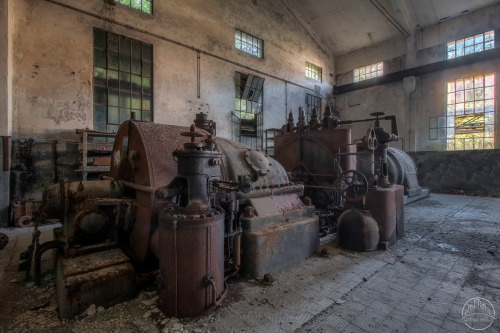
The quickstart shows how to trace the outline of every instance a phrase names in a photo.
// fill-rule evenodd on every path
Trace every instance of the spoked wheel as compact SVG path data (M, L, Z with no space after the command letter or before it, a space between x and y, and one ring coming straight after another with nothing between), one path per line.
M345 201L354 202L361 201L368 191L368 182L365 176L361 172L354 170L347 170L340 175L337 181L339 190L342 198L345 198Z

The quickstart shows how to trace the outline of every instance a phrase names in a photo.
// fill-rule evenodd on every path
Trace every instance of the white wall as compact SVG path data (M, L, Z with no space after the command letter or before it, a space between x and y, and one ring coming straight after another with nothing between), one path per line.
M500 58L493 58L451 69L444 69L416 77L416 91L410 94L405 91L402 80L387 84L379 85L342 94L335 95L335 107L339 110L343 120L368 118L371 112L382 111L389 115L397 115L400 133L404 140L390 145L400 148L404 146L406 151L445 150L445 140L429 140L429 117L444 117L446 108L446 81L482 74L496 73L496 97L500 91L499 71L500 67ZM445 60L447 42L500 28L500 4L494 5L425 29L417 33L415 37L417 56L417 67ZM337 77L335 82L339 86L352 83L352 69L380 61L384 61L384 74L395 72L411 67L405 65L406 52L405 37L374 45L375 46L346 54L335 59ZM500 120L498 116L499 102L497 97L496 102L496 148L500 148ZM353 128L353 138L364 135L366 126L358 125ZM497 30L496 47L500 47L499 36ZM385 127L390 128L388 123Z
M319 84L323 98L330 92L333 82L333 58L323 52L280 1L252 1L192 0L163 0L154 2L154 12L152 16L119 4L114 5L102 0L79 1L75 0L37 1L19 0L14 3L15 27L10 31L14 42L13 113L13 137L55 138L73 140L75 128L93 127L92 90L93 56L93 28L96 27L153 44L154 56L154 122L187 125L192 122L200 104L218 126L218 136L231 137L230 113L234 110L234 71L255 74L265 78L264 91L264 128L281 127L286 118L286 104L295 111L304 103L304 93L314 89L316 82L305 78L305 60L323 67L323 82ZM265 59L260 59L234 49L234 31L236 27L265 40ZM200 99L197 98L197 50L200 50ZM287 88L296 93L285 92L285 81Z

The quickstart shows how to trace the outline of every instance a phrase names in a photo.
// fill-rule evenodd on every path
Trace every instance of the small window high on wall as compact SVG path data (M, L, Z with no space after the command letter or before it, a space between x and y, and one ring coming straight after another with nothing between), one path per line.
M484 51L485 50L493 49L495 46L494 40L495 41L494 31L492 30L487 32L473 36L472 36L447 43L447 59L451 59L462 56Z
M129 6L133 8L141 11L148 14L152 14L153 5L153 1L151 0L116 0L114 1L124 5Z
M495 89L495 74L487 74L468 77L447 82L446 134L446 146L447 150L465 150L494 149Z
M378 77L383 75L383 62L380 62L366 66L360 67L353 70L353 82L357 82L373 78Z
M238 29L235 29L235 48L242 51L257 57L260 58L264 58L264 41L257 37L249 34Z
M152 78L153 64L153 46L149 44L112 33L98 29L94 29L94 76L93 80L94 92L94 130L101 131L116 131L123 122L134 117L138 120L153 121Z
M322 82L322 68L314 64L310 63L306 61L305 68L305 76L314 80L317 82Z

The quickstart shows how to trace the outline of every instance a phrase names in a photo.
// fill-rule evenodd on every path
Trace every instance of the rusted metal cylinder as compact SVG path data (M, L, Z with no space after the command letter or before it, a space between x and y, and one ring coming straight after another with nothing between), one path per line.
M160 276L158 280L159 296L159 307L167 316L184 317L197 316L210 309L219 305L226 295L224 287L224 214L213 212L206 216L187 216L182 214L183 210L179 210L172 212L164 212L160 214L159 252Z
M399 187L391 186L390 187L384 188L378 187L369 189L366 198L365 208L369 210L379 225L380 231L380 243L386 248L395 243L397 239L396 230L397 218L398 216L397 211L402 212L402 199L402 194ZM396 196L398 196L398 200L396 200Z
M344 144L340 145L340 153L343 154L347 154L340 157L340 165L343 171L344 170L355 170L356 168L358 156L355 155L356 151L356 145L354 144Z
M338 220L337 227L339 243L340 246L347 249L359 251L372 251L376 249L378 245L380 237L379 234L379 228L377 223L370 213L371 211L355 209L349 209L341 214Z
M112 180L108 180L104 181L94 181L68 182L64 181L59 183L49 185L44 188L42 194L43 208L47 218L59 218L65 203L63 198L68 201L67 204L74 205L79 204L88 199L103 198L120 198L124 196L124 189L123 185Z

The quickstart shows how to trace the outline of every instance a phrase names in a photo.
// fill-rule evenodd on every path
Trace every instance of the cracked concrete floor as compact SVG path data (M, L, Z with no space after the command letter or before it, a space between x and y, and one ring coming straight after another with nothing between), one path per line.
M10 242L0 253L0 331L19 332L444 332L473 332L462 319L462 311L469 300L480 297L490 302L496 312L486 332L500 332L500 288L500 199L439 194L432 194L427 198L405 206L405 237L387 251L357 253L338 248L334 240L320 246L330 253L329 257L316 256L306 259L273 275L274 284L266 285L254 280L241 280L230 283L227 298L219 309L207 315L196 318L179 320L166 317L156 309L157 296L154 288L145 286L136 299L67 321L58 321L56 311L56 301L53 278L50 273L45 273L43 286L37 288L23 280L24 274L17 272L18 256L31 240L30 230L0 230L9 235ZM44 226L43 241L50 239L52 226ZM50 267L50 261L43 266Z

